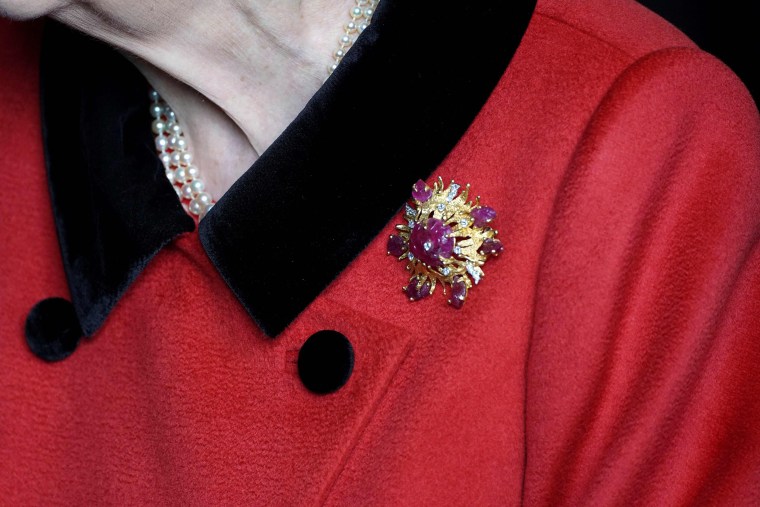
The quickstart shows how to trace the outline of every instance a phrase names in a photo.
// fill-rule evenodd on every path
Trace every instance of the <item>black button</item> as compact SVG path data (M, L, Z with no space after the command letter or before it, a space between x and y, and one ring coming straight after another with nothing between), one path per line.
M69 356L76 348L83 334L72 303L62 298L48 298L37 303L31 310L26 318L25 332L27 343L32 352L39 357L47 361L59 361Z
M354 353L352 345L344 335L334 330L321 330L309 337L300 349L298 360L298 369L300 377L306 388L315 393L324 394L335 391L344 385L352 373L354 361Z

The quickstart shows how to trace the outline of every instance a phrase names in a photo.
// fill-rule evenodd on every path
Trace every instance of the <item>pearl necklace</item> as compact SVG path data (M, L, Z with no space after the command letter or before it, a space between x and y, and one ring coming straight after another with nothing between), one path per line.
M164 166L167 179L171 182L185 211L199 222L215 204L210 194L205 191L205 183L201 177L198 167L193 164L193 157L189 150L183 131L173 110L160 96L156 90L150 90L150 112L152 119L152 130L155 135L155 145L157 154ZM350 21L343 26L344 31L338 42L338 47L333 54L333 63L327 69L328 78L338 66L356 39L370 24L378 0L355 0L356 4L349 11Z

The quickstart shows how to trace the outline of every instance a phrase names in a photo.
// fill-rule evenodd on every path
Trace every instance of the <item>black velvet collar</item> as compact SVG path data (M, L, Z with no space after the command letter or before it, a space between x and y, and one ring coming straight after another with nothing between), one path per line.
M268 336L274 337L284 330L392 219L408 199L414 181L427 178L460 139L506 69L526 29L536 0L513 0L506 2L446 2L430 5L408 0L381 0L372 22L338 68L293 122L216 204L199 226L199 237L210 259L251 316ZM131 63L110 47L51 21L46 24L41 62L41 97L43 132L51 197L71 298L85 335L94 335L122 295L156 253L180 233L193 230L194 224L182 209L154 151L148 111L147 82Z

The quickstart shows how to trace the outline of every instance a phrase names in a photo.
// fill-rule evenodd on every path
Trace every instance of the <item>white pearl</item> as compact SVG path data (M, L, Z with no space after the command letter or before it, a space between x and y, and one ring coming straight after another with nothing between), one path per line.
M188 175L191 179L195 179L199 177L200 173L199 169L195 166L189 166L186 170Z
M181 154L178 152L173 152L171 155L171 161L173 165L179 166L181 161Z
M180 154L182 164L187 165L191 164L193 159L192 154L188 152L184 152Z
M161 105L155 104L150 107L150 113L152 117L156 119L160 118L163 113L164 113L164 109Z
M159 119L157 119L152 122L152 130L154 134L163 134L166 128L166 124L163 120Z
M173 183L174 181L174 170L166 168L168 169L165 170L165 174L168 180Z
M181 191L179 187L175 186L173 186L174 189L177 195L177 196L181 198Z
M170 109L169 109L167 105L167 109L164 113L168 121L174 123L176 120L176 114Z
M343 57L345 55L345 51L342 49L338 49L334 54L335 57L339 59Z
M186 140L183 137L179 137L176 144L177 149L183 151L187 149L187 144Z
M362 23L359 27L359 31L360 33L364 31L368 26L368 24L364 23Z
M173 149L176 149L178 140L179 140L176 136L172 136L168 138L167 142L169 147Z
M179 167L175 172L175 181L180 184L184 184L188 179L188 177L186 169L182 167Z
M161 99L157 91L155 90L150 90L149 95L149 97L152 102L156 102Z
M162 153L159 158L165 167L168 168L171 166L171 155L167 153Z
M205 192L201 192L201 193L197 195L195 199L199 200L199 202L201 202L206 206L210 204L212 200L210 195L209 194Z
M350 45L351 43L351 38L347 35L345 35L340 38L340 43L344 45Z
M357 6L351 9L351 14L352 18L361 16L363 11L362 10L361 8Z
M172 134L177 136L181 135L182 131L182 129L180 125L176 123L172 123L170 129Z
M201 201L199 196L190 201L189 207L189 211L195 215L199 215L205 211L208 205Z
M193 194L193 195L197 195L205 190L205 184L203 180L197 179L192 181L189 185Z
M367 18L371 18L374 13L374 12L372 8L369 8L365 9L364 13Z
M166 138L162 135L162 136L157 137L155 142L156 148L159 151L165 151L167 148L168 143Z
M182 198L191 199L195 196L194 195L193 189L190 183L186 183L182 186L181 191Z
M345 29L350 32L354 32L357 28L357 27L356 23L352 21L345 25Z

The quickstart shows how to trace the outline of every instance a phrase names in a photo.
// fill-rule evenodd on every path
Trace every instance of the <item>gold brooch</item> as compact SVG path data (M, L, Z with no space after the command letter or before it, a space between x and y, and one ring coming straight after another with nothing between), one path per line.
M413 186L412 203L405 206L404 214L405 224L396 225L397 233L389 237L387 249L389 254L401 260L407 259L406 269L411 273L408 285L401 288L411 301L417 301L431 295L439 284L443 286L444 295L450 287L449 304L458 309L462 307L470 289L484 278L482 267L490 256L496 256L503 251L503 245L496 237L498 232L487 225L496 218L495 209L479 204L479 195L474 202L467 201L470 189L469 183L460 194L461 187L452 180L446 189L440 176L431 189L424 181L420 180Z

